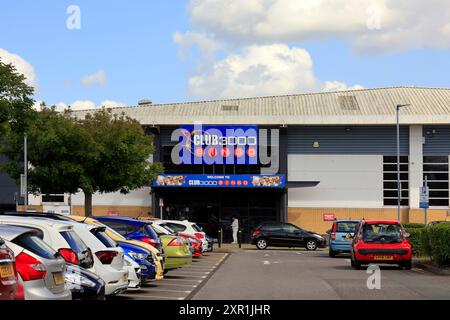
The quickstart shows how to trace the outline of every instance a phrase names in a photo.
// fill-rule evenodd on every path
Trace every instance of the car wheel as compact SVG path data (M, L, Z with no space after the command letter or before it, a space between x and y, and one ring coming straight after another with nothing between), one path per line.
M336 253L337 254L334 250L333 251L330 247L329 252L329 257L333 258L336 257Z
M360 270L361 268L361 263L353 259L353 256L351 259L351 266L356 270Z
M400 265L402 267L406 270L411 270L412 268L412 264L411 260L408 261Z
M268 245L267 241L264 239L259 239L256 244L257 249L262 250L266 249Z
M315 251L317 248L317 241L313 240L308 240L306 244L306 249L309 251Z

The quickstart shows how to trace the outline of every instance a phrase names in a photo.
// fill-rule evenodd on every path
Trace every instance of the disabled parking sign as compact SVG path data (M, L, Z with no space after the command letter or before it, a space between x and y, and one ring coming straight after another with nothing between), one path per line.
M420 187L420 201L419 199L420 204L419 207L422 208L429 208L429 187L427 186L422 186L424 187Z

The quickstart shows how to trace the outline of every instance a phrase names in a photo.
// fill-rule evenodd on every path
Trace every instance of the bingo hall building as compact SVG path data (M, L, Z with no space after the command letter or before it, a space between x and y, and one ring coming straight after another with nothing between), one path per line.
M306 229L324 233L330 226L329 218L397 218L397 151L396 106L408 104L399 111L399 140L401 193L401 221L406 222L424 222L424 210L419 207L420 191L426 177L429 188L428 221L450 219L449 194L450 117L450 89L406 87L394 87L346 91L165 104L153 104L149 101L141 101L138 106L113 109L114 113L123 113L139 121L148 135L154 136L155 150L152 161L164 163L165 172L143 189L134 191L128 195L114 194L95 195L94 200L94 214L145 215L150 214L167 219L187 219L198 222L214 237L221 226L229 225L232 215L239 217L245 236L261 221L275 220L292 222ZM68 205L68 195L59 195L60 202L43 202L41 196L29 200L37 209L54 208ZM72 196L71 210L80 215L83 211L83 194ZM84 116L88 111L75 112L78 117Z

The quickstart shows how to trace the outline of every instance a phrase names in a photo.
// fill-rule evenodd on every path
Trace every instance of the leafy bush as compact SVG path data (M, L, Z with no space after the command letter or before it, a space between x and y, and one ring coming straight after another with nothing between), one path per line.
M425 226L424 224L418 223L404 223L402 224L405 229L418 228L424 228Z
M448 223L442 223L426 228L426 231L429 243L429 247L433 260L440 266L450 266L450 222Z
M426 255L426 250L424 246L424 238L423 234L426 233L426 229L423 225L420 227L408 227L410 228L405 227L405 231L410 234L409 239L410 245L411 243L412 251L413 255L418 256Z

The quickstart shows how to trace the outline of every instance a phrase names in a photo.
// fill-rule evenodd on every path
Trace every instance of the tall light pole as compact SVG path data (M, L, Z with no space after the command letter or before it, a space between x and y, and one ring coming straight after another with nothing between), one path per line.
M399 114L400 108L405 107L411 105L409 104L405 104L401 105L397 105L396 108L396 123L397 145L397 213L398 221L402 220L401 219L401 212L400 214L401 206L401 189L400 168L400 127Z
M24 201L24 211L26 212L28 209L28 188L27 184L28 174L28 169L27 150L27 133L25 133L24 136L24 188L25 192Z

